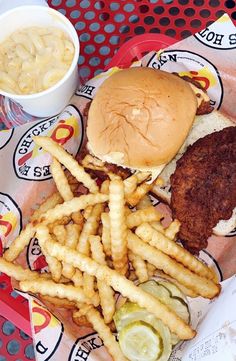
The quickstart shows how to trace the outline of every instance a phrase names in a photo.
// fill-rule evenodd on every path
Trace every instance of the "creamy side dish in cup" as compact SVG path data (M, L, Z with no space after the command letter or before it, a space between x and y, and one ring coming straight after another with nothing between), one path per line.
M22 106L23 110L32 115L40 117L51 116L55 115L62 111L67 104L74 93L78 85L78 71L77 64L79 56L79 42L76 30L67 18L56 10L43 6L22 6L8 11L0 16L0 24L1 28L0 41L0 94L12 99Z

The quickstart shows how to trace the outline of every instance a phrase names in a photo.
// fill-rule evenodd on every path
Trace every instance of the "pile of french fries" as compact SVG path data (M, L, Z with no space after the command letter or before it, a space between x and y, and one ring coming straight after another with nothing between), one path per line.
M79 163L58 144L48 137L35 137L34 142L52 155L51 171L58 191L47 199L34 213L29 222L0 259L0 270L19 281L20 290L39 295L41 299L51 303L57 307L67 308L71 310L74 322L79 325L90 324L97 331L114 360L126 360L112 332L114 328L113 317L117 307L115 292L146 309L159 319L182 340L192 339L197 333L169 308L155 297L141 289L133 281L144 282L156 275L161 275L171 280L188 296L193 297L200 296L211 299L219 294L220 288L213 270L202 263L175 241L179 228L179 223L176 219L165 229L161 223L162 216L151 203L149 192L154 184L147 183L150 174L138 172L124 179L108 170L104 163L89 154ZM33 237L37 237L39 244L48 264L49 273L41 273L23 268L15 261ZM97 170L106 173L106 179L99 183L90 174L89 170ZM81 183L87 190L86 194L76 196L76 190Z

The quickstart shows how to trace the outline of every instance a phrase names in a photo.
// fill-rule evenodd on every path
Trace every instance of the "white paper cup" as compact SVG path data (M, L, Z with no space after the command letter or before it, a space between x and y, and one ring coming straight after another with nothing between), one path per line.
M35 26L46 27L51 26L59 28L66 32L74 45L75 51L73 60L70 67L64 77L52 87L44 91L38 93L27 95L10 94L0 89L0 94L10 98L20 104L25 112L35 116L42 117L52 116L61 112L68 103L71 97L74 93L78 85L78 71L77 64L79 56L79 52L80 48L78 36L73 26L67 18L56 10L43 6L33 6L21 6L6 12L0 16L0 43L4 41L9 35L19 29Z

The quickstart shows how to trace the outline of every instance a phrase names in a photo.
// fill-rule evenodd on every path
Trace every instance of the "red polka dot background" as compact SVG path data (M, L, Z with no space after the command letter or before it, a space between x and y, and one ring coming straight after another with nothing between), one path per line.
M209 25L226 12L230 15L234 22L236 19L236 1L226 0L156 0L104 0L100 1L92 0L48 0L49 5L66 15L74 25L79 35L81 46L81 55L79 61L79 70L81 79L87 80L102 71L109 62L120 45L135 35L147 33L161 33L175 38L178 40L185 38Z

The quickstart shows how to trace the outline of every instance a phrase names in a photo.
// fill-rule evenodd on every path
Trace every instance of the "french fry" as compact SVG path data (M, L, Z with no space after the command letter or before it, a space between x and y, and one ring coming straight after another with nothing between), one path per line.
M5 260L9 261L10 262L14 261L29 243L30 241L34 236L36 231L34 225L33 227L32 223L28 223L25 228L21 231L20 235L12 242L9 248L5 251L3 256Z
M111 245L111 252L114 268L122 274L126 274L128 268L127 245L126 237L127 229L125 219L125 209L124 186L122 179L115 179L110 182L109 190L110 194L109 195L110 223Z
M124 184L125 194L126 196L134 192L136 189L139 183L141 183L147 179L150 175L150 173L146 172L137 172L124 180Z
M104 265L100 265L90 258L65 246L62 246L53 241L49 238L45 244L45 246L51 255L58 258L58 260L70 263L75 267L80 268L82 271L94 276L99 280L103 281L110 285L114 290L121 293L124 297L128 297L131 302L139 303L139 306L145 308L164 323L172 332L177 334L180 339L190 339L195 336L196 332L172 311L155 297L147 293L140 288L136 286L122 275L115 271ZM137 238L139 237L133 235Z
M64 245L66 240L67 234L67 233L66 229L64 225L56 225L54 226L52 231L55 236L57 240L60 244Z
M138 279L140 283L146 282L149 278L148 271L145 261L140 257L136 255L129 251L128 253L128 257L131 262L133 266Z
M109 186L110 182L107 178L107 180L103 181L102 186L101 184L100 192L103 194L109 194Z
M154 276L156 269L156 267L148 262L146 262L147 269L149 278L152 278Z
M72 213L71 217L74 223L78 225L79 227L80 225L79 231L80 233L82 229L84 224L84 218L81 212L79 211L77 212Z
M150 222L150 224L154 229L163 234L165 234L165 230L163 226L160 221L156 221L154 222Z
M79 226L75 224L68 224L66 227L66 232L65 245L72 249L76 249L77 243L78 243L79 233ZM68 279L72 279L76 271L75 268L71 265L63 262L62 265L63 265L62 272L63 276L67 277Z
M100 220L101 214L104 208L102 204L98 204L93 207L93 208L90 215L87 220L81 232L77 248L78 251L88 256L90 253L90 251L89 236L94 234L96 233L99 226L99 222ZM94 292L95 281L94 277L85 273L83 275L83 282L85 294L89 297L93 297L95 290Z
M125 357L121 351L118 343L115 338L115 337L110 330L110 329L104 322L100 314L96 309L92 307L87 311L86 316L88 320L92 325L94 329L99 335L103 341L108 351L112 357L114 361L128 361Z
M86 255L89 255L90 249L89 240L89 236L95 234L98 228L101 215L103 211L104 207L102 204L98 204L93 207L93 208L90 215L85 223L81 233L80 236L77 248L78 251Z
M63 216L63 217L57 220L52 223L47 224L48 227L50 231L50 233L54 233L53 232L54 227L58 225L62 226L66 225L71 221L71 217L67 216ZM37 225L37 221L34 221L34 224Z
M93 304L98 305L98 300L97 296L92 299L88 299L85 294L83 290L80 288L69 285L61 284L53 282L55 281L40 279L34 280L21 281L19 285L21 290L25 292L31 292L35 294L40 294L48 296L55 297L63 299L68 299L69 301L80 302L88 304Z
M83 214L84 219L87 220L91 214L92 210L93 210L93 206L91 205L90 205L84 209Z
M98 279L97 284L98 290L100 298L100 302L104 319L104 322L107 324L111 322L113 318L113 316L115 312L115 303L114 292L111 287L104 282L99 280ZM106 265L105 256L100 238L99 236L90 236L89 239L90 244L91 248L92 257L97 263L101 264Z
M35 210L30 219L31 221L32 222L38 219L40 215L44 213L50 209L54 208L57 204L59 204L63 202L63 198L61 196L59 192L55 192L49 197L40 205L38 209Z
M110 225L110 221L109 214L104 212L101 214L102 228L102 242L105 254L109 257L111 256L111 244Z
M131 175L131 176L124 180L124 188L125 194L126 196L132 193L136 190L138 183L138 179L136 175L137 174L135 174Z
M163 272L155 268L154 272L152 273L157 277L161 277L167 280L168 280L176 285L186 296L194 298L198 297L198 294L192 290L186 287L181 284L175 279L169 276ZM151 264L148 265L152 266Z
M137 205L136 207L139 211L139 209L144 209L149 207L152 206L152 203L150 198L148 194L145 194L140 200Z
M171 240L165 236L161 233L155 230L147 223L144 223L138 227L135 232L137 236L141 238L143 241L147 242L152 246L163 252L176 260L181 263L190 270L195 273L203 277L210 279L210 280L214 278L214 275L210 269L196 258L189 252L174 241Z
M77 326L82 327L87 327L91 328L92 326L92 324L87 320L86 316L77 316L76 313L77 311L73 313L72 316L73 321Z
M133 207L137 205L140 200L151 190L153 186L152 184L142 183L141 185L137 187L135 191L131 194L128 194L126 197L127 202Z
M37 224L42 223L45 225L47 225L61 219L61 218L65 216L69 216L73 213L80 210L84 209L88 206L106 202L108 199L108 195L98 193L96 194L81 195L80 197L75 197L71 200L58 205L51 209L46 212L39 218Z
M51 172L57 188L60 194L64 201L67 201L72 199L73 197L73 193L68 182L68 180L62 168L60 163L58 162L56 158L53 158L50 168Z
M52 304L58 308L73 309L75 309L76 305L76 303L71 301L69 301L65 298L63 299L55 297L50 297L52 296L43 295L45 296L41 296L42 301L51 303Z
M147 244L143 241L136 235L129 231L128 232L128 247L134 254L138 255L164 272L174 278L180 283L186 287L191 289L203 297L211 299L218 295L220 291L220 285L217 285L210 280L200 276L192 272L181 264L177 262L164 253L153 247Z
M97 158L96 158L89 154L87 154L84 158L81 163L82 163L83 167L89 169L102 171L106 172L108 171L106 167L105 166L104 162L103 162Z
M83 285L83 276L82 272L78 269L75 269L75 272L72 278L73 279L71 279L75 286L76 287L82 287Z
M51 274L52 278L55 282L59 282L60 279L62 274L62 266L61 262L56 259L56 258L49 255L46 248L45 248L44 244L41 244L40 241L40 236L37 232L36 234L42 251L45 257L46 261L48 265L49 270Z
M24 281L30 279L36 279L40 277L40 273L39 275L36 271L32 271L28 269L25 269L19 265L7 261L2 257L0 257L0 272L2 272L15 279L18 281Z
M85 172L85 171L72 156L63 149L60 145L55 142L51 138L43 136L34 136L33 139L35 143L49 153L64 165L77 180L85 185L89 189L92 194L98 192L98 188L95 181L91 178L89 174Z
M133 212L127 216L127 227L131 229L138 226L143 223L146 222L151 222L158 221L161 219L162 215L152 206L150 206L150 207Z
M171 223L165 230L165 236L172 240L174 240L175 239L178 232L179 232L180 227L180 223L177 219L172 222Z
M83 288L84 292L88 298L93 298L96 293L95 290L95 277L85 272L83 274ZM95 305L98 306L98 305L99 304Z

